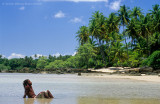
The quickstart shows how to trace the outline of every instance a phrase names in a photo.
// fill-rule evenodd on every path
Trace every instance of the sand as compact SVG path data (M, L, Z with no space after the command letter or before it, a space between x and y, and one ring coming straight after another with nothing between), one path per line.
M109 78L113 79L111 78L116 79L130 79L142 81L147 81L156 82L160 83L160 77L157 75L143 75L143 74L140 76L134 76L124 75L126 74L122 75L117 74L111 75L107 74L103 73L105 74L101 73L91 73L85 74L85 73L81 75L87 77L104 78Z

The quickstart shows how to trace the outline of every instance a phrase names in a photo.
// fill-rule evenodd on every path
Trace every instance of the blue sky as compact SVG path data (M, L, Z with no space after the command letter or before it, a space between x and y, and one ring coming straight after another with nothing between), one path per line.
M135 6L141 7L144 13L151 9L152 9L152 5L160 4L160 0L1 0L0 3L0 54L4 55L7 59L27 56L31 56L35 54L42 55L60 55L58 54L67 55L73 55L76 51L77 46L78 48L78 42L75 37L79 27L84 25L88 26L89 20L93 12L98 11L102 12L106 17L112 12L117 12L120 6L124 4L132 9Z

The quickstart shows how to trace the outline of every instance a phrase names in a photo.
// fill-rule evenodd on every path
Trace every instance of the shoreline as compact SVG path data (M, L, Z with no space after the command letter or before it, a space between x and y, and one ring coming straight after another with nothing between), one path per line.
M160 77L157 75L146 75L138 76L134 76L123 74L111 74L113 75L102 73L82 73L82 76L87 77L102 78L109 78L113 79L111 78L116 79L129 79L141 81L153 82L160 83Z
M74 74L78 76L83 77L99 78L101 78L107 79L105 78L113 79L129 79L133 80L142 81L153 82L160 83L160 76L158 75L152 75L142 74L139 76L137 76L133 74L134 75L124 74L118 74L103 72L93 72L93 73L91 72L89 73L81 73L79 74L81 75L77 75L80 73L63 73L62 75L65 74ZM29 73L32 74L47 74L51 75L52 74L56 74L60 75L62 73L50 73L43 72L39 73ZM14 72L17 73L19 72ZM3 73L2 71L1 73ZM6 71L5 73L7 73ZM12 74L11 72L10 74Z

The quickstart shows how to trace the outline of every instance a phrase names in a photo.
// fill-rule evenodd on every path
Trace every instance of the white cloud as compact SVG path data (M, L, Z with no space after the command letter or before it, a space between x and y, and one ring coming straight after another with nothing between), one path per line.
M36 53L37 57L36 58L39 58L41 56L45 56L47 55L37 54ZM31 55L31 57L35 59L35 56L36 55Z
M65 14L61 11L60 11L53 16L56 18L64 18L65 16Z
M83 23L82 18L74 17L76 18L71 19L70 22L75 23L82 23L82 21Z
M109 6L110 9L114 10L118 10L120 8L121 0L116 0L118 1L111 2Z
M62 54L59 53L57 53L55 54L52 55L58 57Z
M20 10L24 10L26 8L23 6L18 9Z
M76 52L75 52L71 55L74 56L78 53Z
M50 2L54 2L63 1L76 2L108 2L108 0L39 0L37 1Z
M24 58L25 56L21 54L12 53L8 58L8 59L17 58Z

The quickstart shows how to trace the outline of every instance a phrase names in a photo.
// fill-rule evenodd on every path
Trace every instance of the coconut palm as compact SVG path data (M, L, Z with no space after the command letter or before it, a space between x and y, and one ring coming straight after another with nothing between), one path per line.
M88 27L84 26L81 26L76 34L78 35L76 36L79 41L80 45L81 45L85 44L88 40L89 38L89 34Z
M109 18L107 18L106 23L108 33L110 33L114 31L117 32L119 31L118 24L118 19L115 13L111 13L109 16Z
M110 65L110 58L111 50L113 42L113 41L117 40L112 38L114 38L115 35L116 37L116 34L119 30L118 26L118 22L119 22L117 17L115 13L111 13L109 16L109 18L106 18L106 23L105 21L106 25L105 23L106 28L105 26L106 30L107 28L106 33L104 38L106 42L106 45L107 49L105 51L108 56L108 61Z
M151 35L151 30L150 25L151 27L151 23L150 19L151 19L149 14L148 13L145 17L141 17L140 22L137 23L137 30L138 34L147 40L147 47L148 55L150 55L149 46L149 35Z
M89 31L91 35L92 36L96 38L99 44L99 46L103 44L103 40L105 32L105 18L103 14L98 11L94 12L96 13L93 13L91 20L90 19Z
M98 11L97 11L94 13L93 14L90 21L89 28L90 35L96 39L99 47L100 49L100 50L104 64L105 64L106 61L105 60L104 45L104 38L106 30L105 27L105 16L101 13Z
M141 15L142 15L142 12L140 11L142 11L140 7L134 7L131 12L131 16L136 20L139 20Z
M129 18L129 12L130 14L129 8L124 5L122 6L120 6L120 10L118 12L118 16L120 23L123 27L123 35L125 35L124 32L125 34L124 30L124 26L128 25L129 21L130 21ZM126 37L125 40L125 42L126 46L128 59L129 59L128 50L128 46L126 41Z
M139 36L138 35L136 30L137 26L136 28L136 23L135 19L132 18L130 22L127 26L126 31L130 38L131 36L132 40L131 43L133 46L133 42L135 46L135 43L137 40Z
M157 5L153 5L152 9L153 7L153 10L148 10L152 12L150 14L154 15L158 13L160 9L159 4L155 4Z
M153 10L149 10L151 11L150 15L151 13L152 20L153 22L152 21L153 25L152 23L153 29L152 27L154 33L155 32L160 32L160 8L158 4L157 4L153 6Z

